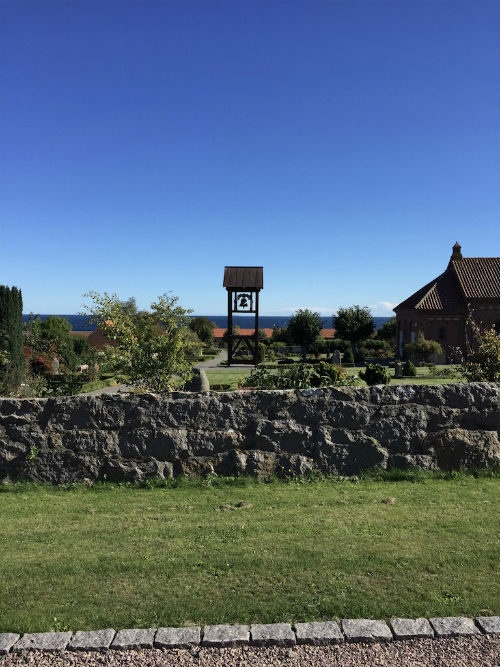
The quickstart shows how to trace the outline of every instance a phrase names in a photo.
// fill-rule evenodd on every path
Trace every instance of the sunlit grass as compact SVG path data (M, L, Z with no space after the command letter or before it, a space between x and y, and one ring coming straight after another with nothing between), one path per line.
M423 474L412 481L315 481L308 483L259 483L242 481L195 484L173 482L171 488L144 489L107 485L69 490L15 486L0 494L2 525L0 540L0 631L43 631L68 628L139 627L201 623L267 622L355 617L486 615L499 613L498 519L500 506L498 479L464 476L446 480ZM240 501L249 506L238 509L233 509Z

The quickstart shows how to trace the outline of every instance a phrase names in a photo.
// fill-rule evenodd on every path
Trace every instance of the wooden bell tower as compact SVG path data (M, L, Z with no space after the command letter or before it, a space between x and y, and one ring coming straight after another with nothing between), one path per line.
M227 289L228 297L228 367L234 363L233 358L237 350L246 347L251 352L254 365L258 366L258 351L259 292L263 287L263 267L243 267L225 266L223 286ZM239 335L233 336L232 325L232 313L245 314L255 313L254 331L253 335Z

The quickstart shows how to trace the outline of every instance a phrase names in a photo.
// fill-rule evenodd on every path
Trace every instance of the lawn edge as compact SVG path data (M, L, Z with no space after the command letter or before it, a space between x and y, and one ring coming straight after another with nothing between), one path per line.
M0 656L28 651L84 651L123 650L143 648L193 649L205 647L263 646L328 645L332 644L370 642L383 642L424 638L439 638L490 635L500 636L500 616L481 617L451 617L407 619L393 618L388 624L385 620L365 619L342 619L339 624L335 621L288 624L284 623L237 625L209 625L205 626L115 630L108 628L103 630L36 633L0 633Z

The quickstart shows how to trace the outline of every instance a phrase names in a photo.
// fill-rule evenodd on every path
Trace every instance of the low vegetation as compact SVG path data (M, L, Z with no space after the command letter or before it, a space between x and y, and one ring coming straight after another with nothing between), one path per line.
M143 488L105 484L67 489L18 485L0 485L2 528L0 539L0 632L137 627L214 623L306 621L346 617L441 616L498 614L498 517L500 509L498 479L464 474L382 471L367 479L324 480L260 483L250 479L210 479L200 483L178 480L144 483Z

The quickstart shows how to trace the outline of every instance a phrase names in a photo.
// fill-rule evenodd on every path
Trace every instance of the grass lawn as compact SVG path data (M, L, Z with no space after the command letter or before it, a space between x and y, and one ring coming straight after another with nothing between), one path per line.
M250 375L252 368L241 368L235 367L227 368L221 367L223 368L206 369L206 373L210 384L231 384L231 389L237 389L239 378L243 377L244 378Z
M318 481L303 483L258 483L242 480L179 485L175 487L145 489L107 485L66 490L48 487L0 486L1 531L0 536L0 632L105 628L174 626L202 623L269 622L359 617L487 615L499 613L498 519L500 508L498 479L460 475L450 480L427 477L425 482L395 481ZM243 502L252 506L234 510L221 510L220 506ZM394 497L393 504L382 502Z

